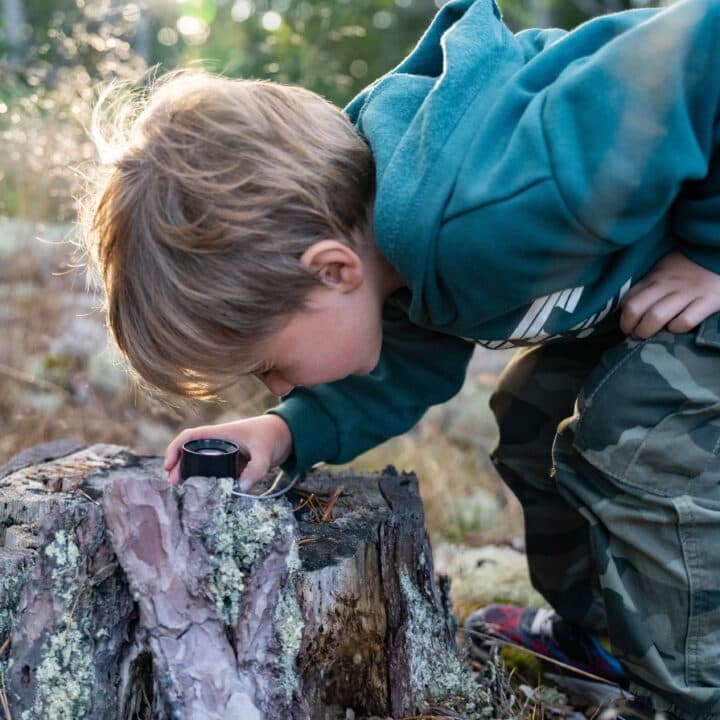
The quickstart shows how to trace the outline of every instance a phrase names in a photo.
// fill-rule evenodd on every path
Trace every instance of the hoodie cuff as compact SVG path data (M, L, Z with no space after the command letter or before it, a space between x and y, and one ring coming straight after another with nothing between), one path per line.
M684 244L678 248L687 258L716 274L720 274L720 252L717 246L713 247Z
M280 416L289 426L293 440L293 452L281 466L282 470L292 476L305 472L320 461L332 461L338 454L339 439L337 429L334 421L318 401L303 392L295 390L294 394L266 412Z

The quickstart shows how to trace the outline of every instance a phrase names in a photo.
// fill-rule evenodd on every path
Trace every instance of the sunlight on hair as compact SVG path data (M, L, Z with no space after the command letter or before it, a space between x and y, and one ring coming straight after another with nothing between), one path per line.
M158 78L149 75L146 88L114 82L101 94L93 115L93 134L101 159L96 178L88 177L86 197L82 201L83 246L104 284L109 327L121 351L140 378L167 392L209 399L256 366L258 344L282 326L292 314L304 308L308 294L319 280L298 261L306 249L320 238L336 238L355 247L363 243L374 190L374 161L367 145L341 110L309 90L261 81L231 79L197 70L184 70Z

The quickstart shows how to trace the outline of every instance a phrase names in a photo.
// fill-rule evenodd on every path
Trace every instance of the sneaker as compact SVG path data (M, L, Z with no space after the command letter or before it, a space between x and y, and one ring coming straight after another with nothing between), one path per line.
M493 640L504 640L540 656L554 673L570 673L574 669L587 673L623 687L627 686L627 679L618 661L605 650L595 635L563 620L553 610L541 609L536 610L509 605L491 605L471 613L465 621L464 626L472 655L481 660L487 658L487 647L493 644Z

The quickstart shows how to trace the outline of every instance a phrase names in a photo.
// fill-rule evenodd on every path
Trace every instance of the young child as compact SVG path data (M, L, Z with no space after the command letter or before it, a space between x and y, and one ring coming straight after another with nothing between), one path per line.
M557 614L496 608L482 616L502 633L616 678L624 671L634 693L649 705L684 718L720 718L720 471L720 170L716 161L720 144L720 1L689 0L665 10L637 10L596 19L573 31L531 30L512 35L492 0L453 0L443 7L409 58L354 99L345 114L309 91L259 82L233 81L195 73L177 75L156 87L106 168L89 211L87 242L104 281L110 328L121 350L142 379L167 391L205 398L245 374L253 373L283 402L264 416L185 430L168 447L165 468L177 484L179 448L186 440L207 436L228 438L246 446L253 457L239 481L246 490L274 466L300 473L319 461L341 463L415 424L429 405L447 400L460 388L476 341L491 348L526 345L506 370L491 403L500 427L496 467L524 505L530 575ZM615 660L601 650L591 631L608 631Z

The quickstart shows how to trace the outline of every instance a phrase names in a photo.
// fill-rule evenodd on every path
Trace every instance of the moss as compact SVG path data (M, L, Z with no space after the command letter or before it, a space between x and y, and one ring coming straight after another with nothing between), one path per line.
M504 647L500 649L500 655L503 662L508 669L513 670L528 683L535 685L540 683L542 672L542 666L540 661L533 655L518 648L510 647Z
M407 629L407 638L412 685L417 688L424 688L425 702L447 704L466 715L472 720L483 720L493 715L493 704L487 692L480 686L459 654L449 647L444 634L444 623L432 604L423 597L404 572L400 574L401 588L407 604L409 614Z
M506 603L534 608L547 607L547 603L533 587L530 580L526 556L510 548L487 545L481 548L471 548L446 543L434 547L437 564L452 580L451 595L454 609L462 619L477 608L495 603Z
M218 615L227 625L234 626L237 622L244 585L244 579L264 547L273 540L281 527L280 518L288 513L285 501L256 501L246 510L239 512L231 494L234 484L231 479L223 479L218 481L223 500L207 527L205 532L206 544L213 557L214 568L209 587Z
M568 699L567 695L557 688L548 686L541 686L536 689L536 692L544 705L555 706L566 706L568 703Z

